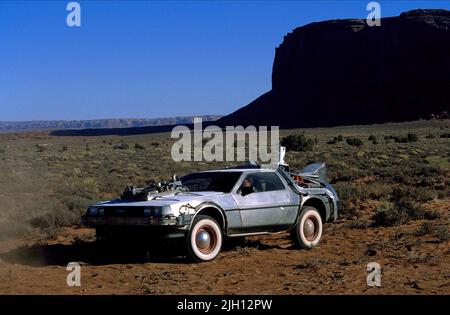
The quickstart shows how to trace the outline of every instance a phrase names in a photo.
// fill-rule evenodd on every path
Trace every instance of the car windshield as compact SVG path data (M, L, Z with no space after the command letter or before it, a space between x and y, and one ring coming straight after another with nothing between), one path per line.
M185 176L180 179L183 185L193 192L200 191L214 191L227 193L231 192L232 189L236 183L242 173L240 172L201 172L197 173L193 173Z

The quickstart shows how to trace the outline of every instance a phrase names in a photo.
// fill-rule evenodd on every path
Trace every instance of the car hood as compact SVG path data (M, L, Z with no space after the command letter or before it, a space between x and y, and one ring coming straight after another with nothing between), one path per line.
M107 201L100 202L93 205L94 206L110 207L115 206L124 206L155 207L161 207L174 205L174 204L190 202L198 200L198 201L202 201L215 196L222 195L225 193L219 192L215 192L206 191L202 192L182 192L166 193L150 195L150 200L146 201L131 201L118 199Z

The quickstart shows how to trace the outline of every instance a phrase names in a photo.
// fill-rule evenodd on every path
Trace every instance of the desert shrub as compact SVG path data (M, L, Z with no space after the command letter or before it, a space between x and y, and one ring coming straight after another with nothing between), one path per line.
M62 198L62 202L67 209L79 216L84 213L88 206L88 205L92 203L92 199L91 198L87 198L75 195L71 195L73 196L67 196L66 198Z
M333 185L338 192L341 200L345 199L346 200L357 201L357 202L368 199L377 200L383 200L387 198L389 194L392 189L391 185L386 184L378 182L374 182L365 184L350 184L347 182L340 182Z
M337 135L339 136L336 136L331 140L328 141L327 144L335 144L339 142L342 142L343 140L343 136L341 135Z
M404 136L400 137L395 137L394 139L396 143L408 143L408 138Z
M435 220L440 218L441 216L441 215L438 211L432 210L426 210L424 214L424 219L429 220Z
M406 222L406 216L397 209L395 209L395 205L391 202L385 201L382 206L376 209L375 213L372 217L374 227L375 226L392 226L400 223L401 222Z
M348 143L349 145L358 147L363 145L363 141L361 139L354 137L350 137L346 138L347 145Z
M377 139L375 135L370 135L368 138L368 140L372 142L372 144L378 144L378 143Z
M49 237L53 237L58 234L62 227L77 224L79 223L79 215L78 215L62 207L60 208L56 208L51 211L42 214L30 220L30 224L32 227L37 229L43 234Z
M437 238L439 242L445 242L450 240L450 230L448 226L439 226L435 228L434 233L434 234Z
M374 222L374 226L389 226L405 224L407 222L411 220L425 219L432 220L436 219L441 215L434 211L426 210L412 201L411 199L407 198L403 198L396 202L386 201L383 202L382 206L378 208L372 218Z
M443 133L445 134L441 134L440 137L441 138L450 138L450 133Z
M415 236L419 236L432 235L437 238L438 242L444 242L450 240L450 231L448 227L449 226L435 226L430 222L425 222L421 224L421 225L414 233Z
M63 145L61 149L61 151L67 151L68 150L68 146L67 145Z
M364 198L368 198L377 200L381 200L387 198L392 189L392 185L382 183L378 181L376 181L370 184L362 185L363 193Z
M343 167L340 169L333 170L334 174L333 179L335 181L348 181L353 180L364 175L362 171L355 168Z
M409 133L405 136L391 136L393 135L385 136L384 139L387 140L393 140L397 143L402 143L417 142L418 140L418 135L414 133Z
M408 219L416 220L417 219L423 219L425 215L426 211L426 210L416 204L413 199L407 198L403 198L396 202L395 201L395 205L397 209L406 214Z
M431 222L425 222L420 225L420 226L414 233L415 236L423 236L434 233L433 232L433 226Z
M418 135L414 133L409 133L408 132L407 137L408 142L417 142L418 140Z
M145 148L142 144L136 143L134 144L134 148L140 150L144 150Z
M429 201L435 198L436 194L432 190L419 188L401 186L393 189L390 196L390 200L394 202L398 202L405 198L411 200L418 202L424 202Z
M125 150L129 149L129 145L126 143L122 142L122 143L118 145L114 145L113 148L114 149L118 149Z
M293 151L311 151L313 147L314 143L314 140L306 137L304 134L298 134L296 135L290 135L286 137L284 137L281 141L281 145L286 147L288 150Z
M8 146L6 145L1 145L0 148L0 154L4 154L6 151Z
M161 144L158 142L152 142L151 145L157 147Z
M340 216L347 219L352 219L356 216L357 218L357 213L358 209L350 202L349 203L349 199L348 199L344 197L344 198L340 200L339 209L339 216Z
M48 145L46 144L36 144L37 151L40 152L46 151L48 149Z
M433 139L437 137L433 134L431 133L430 133L426 135L425 138L428 139Z

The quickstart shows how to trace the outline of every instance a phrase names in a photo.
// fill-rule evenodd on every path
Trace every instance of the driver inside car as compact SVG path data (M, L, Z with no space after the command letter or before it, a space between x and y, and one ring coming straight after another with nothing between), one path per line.
M241 191L242 196L245 196L251 193L255 192L255 190L253 184L253 179L252 177L248 177L246 178L245 178L242 184L240 189Z

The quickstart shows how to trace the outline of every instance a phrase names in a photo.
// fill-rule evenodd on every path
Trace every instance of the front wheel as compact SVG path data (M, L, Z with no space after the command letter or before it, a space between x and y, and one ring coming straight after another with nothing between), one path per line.
M313 207L306 206L302 210L297 220L297 224L291 232L292 237L295 244L300 247L306 249L310 249L318 245L320 241L322 234L323 226L321 217L318 211Z
M187 236L187 246L190 257L197 262L211 261L218 255L222 247L223 239L221 228L217 222L211 217L204 215L197 215Z

